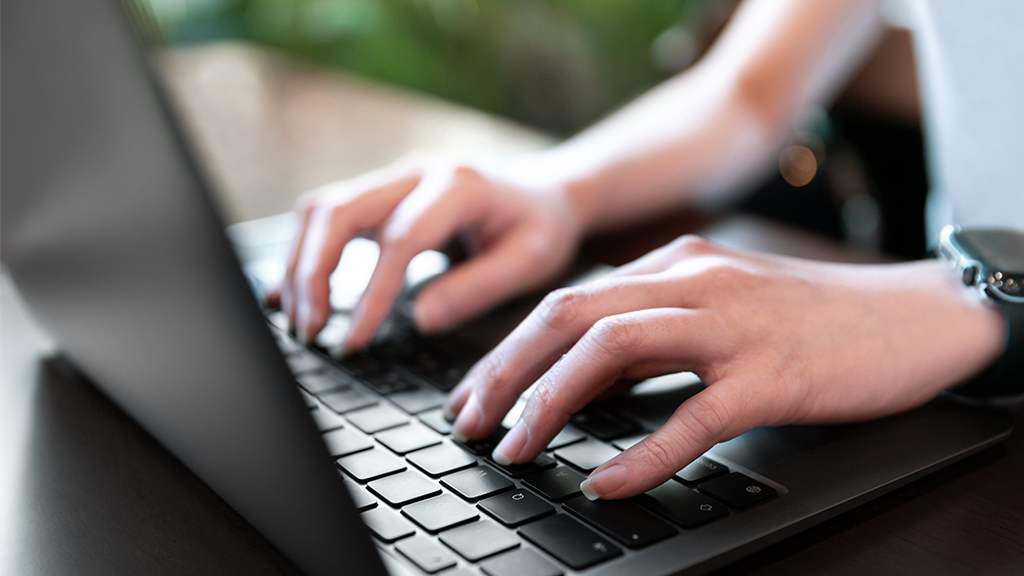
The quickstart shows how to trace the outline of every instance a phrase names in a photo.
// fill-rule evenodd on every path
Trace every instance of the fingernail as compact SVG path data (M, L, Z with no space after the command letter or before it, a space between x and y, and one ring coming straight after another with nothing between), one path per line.
M479 407L474 396L471 395L456 419L453 428L453 438L461 442L465 442L470 437L474 435L477 431L482 415Z
M581 483L580 487L581 491L585 497L592 501L598 500L604 495L615 491L622 487L626 482L628 475L628 469L623 465L619 464L615 464L590 476Z
M520 456L528 441L529 437L529 431L524 421L520 419L504 437L492 453L493 460L500 465L507 466L513 463L515 459Z
M449 423L453 423L457 417L457 413L452 410L453 409L446 405L444 405L442 416L445 421Z
M447 313L444 307L434 299L426 303L422 297L415 301L413 309L413 319L416 329L421 333L426 334L430 334L443 328L446 324Z
M465 444L470 440L460 432L453 429L452 433L452 437L456 442Z

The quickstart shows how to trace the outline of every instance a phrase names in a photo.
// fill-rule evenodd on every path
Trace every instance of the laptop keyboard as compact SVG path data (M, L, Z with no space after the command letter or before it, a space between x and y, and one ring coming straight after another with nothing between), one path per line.
M527 464L500 466L489 457L506 430L500 429L486 439L462 444L451 439L451 427L441 416L446 393L460 381L472 363L464 359L452 359L437 351L392 343L340 361L303 347L271 321L279 345L298 382L308 408L367 528L385 553L404 558L425 573L458 576L483 573L489 576L557 575L591 568L705 525L725 520L778 495L778 489L705 456L683 469L673 479L643 495L626 500L590 502L580 493L579 485L590 471L645 437L640 425L603 407L590 406L577 414L539 457Z

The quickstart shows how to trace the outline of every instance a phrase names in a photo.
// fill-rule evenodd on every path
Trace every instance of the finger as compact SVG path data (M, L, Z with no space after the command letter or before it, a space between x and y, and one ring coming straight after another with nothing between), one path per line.
M713 319L709 312L672 308L655 308L602 318L538 382L520 419L494 450L494 460L502 464L527 462L536 457L565 425L573 414L622 378L642 378L687 370L700 372L707 361L721 353L713 340L705 336L712 328Z
M598 467L581 485L581 489L589 499L617 499L633 496L654 488L669 480L674 474L719 443L770 421L770 416L775 408L770 398L759 397L747 382L739 378L723 378L686 401L676 410L669 422L637 444Z
M366 346L372 338L377 328L388 314L392 304L403 288L406 270L413 257L426 250L440 248L462 228L479 219L485 208L483 196L474 193L474 187L480 185L478 181L467 177L467 169L458 168L454 170L436 170L425 175L412 192L400 202L385 224L378 238L381 249L380 257L369 283L353 315L345 346L349 350Z
M558 242L539 230L538 225L521 227L514 230L483 254L456 267L424 289L415 302L414 319L419 330L428 334L448 329L482 313L499 303L535 289L567 264L573 248L567 239L562 246L554 246Z
M691 308L698 306L707 288L696 286L691 289L678 285L665 285L675 279L657 275L641 275L599 281L553 291L510 335L470 371L459 387L469 387L478 398L479 412L462 413L454 400L462 400L461 394L449 399L449 411L459 413L454 428L465 437L474 439L484 437L500 422L519 394L532 384L583 336L597 321L609 316L650 308L670 307Z

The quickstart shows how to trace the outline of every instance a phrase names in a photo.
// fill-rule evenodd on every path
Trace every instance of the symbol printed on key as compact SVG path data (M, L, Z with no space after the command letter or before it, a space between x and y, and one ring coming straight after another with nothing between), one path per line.
M521 493L512 494L512 499L518 501L518 500L522 500L524 497L524 493L519 492Z
M565 470L561 470L555 475L559 477L564 477L568 475L567 471Z
M700 506L700 510L707 512L711 511L713 510L713 506L709 504L701 504Z
M602 553L607 552L607 548L603 542L593 542L592 547L595 551L602 552Z
M757 494L757 493L761 492L761 488L757 486L752 485L746 487L746 491L753 494Z

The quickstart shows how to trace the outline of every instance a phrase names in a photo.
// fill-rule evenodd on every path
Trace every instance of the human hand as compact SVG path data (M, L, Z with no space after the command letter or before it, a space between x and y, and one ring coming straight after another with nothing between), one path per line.
M344 246L358 234L374 234L380 245L380 256L373 275L353 315L345 346L349 350L367 345L403 287L406 269L411 259L422 251L441 248L457 235L479 251L479 255L457 266L422 291L415 300L413 317L418 329L427 333L445 330L507 299L538 288L569 263L581 235L581 222L566 190L548 182L524 160L490 165L448 162L417 156L351 180L334 183L308 193L299 203L300 228L293 245L282 285L268 298L268 304L282 306L301 340L309 341L319 333L330 317L329 278L339 262Z
M1001 314L969 290L939 261L867 266L823 263L725 249L697 237L684 237L623 267L604 280L554 292L496 348L476 365L450 395L445 411L455 419L455 433L474 440L489 434L528 386L538 382L520 418L496 448L493 457L500 463L525 463L537 456L577 410L620 380L634 380L681 371L694 371L708 386L679 406L668 423L644 440L597 468L582 485L587 497L616 499L636 495L657 486L716 444L761 425L840 422L875 418L916 407L980 370L1005 348L1006 328Z

